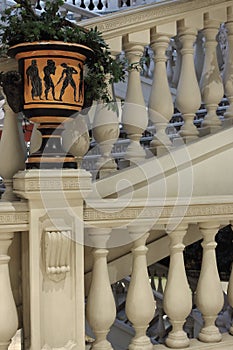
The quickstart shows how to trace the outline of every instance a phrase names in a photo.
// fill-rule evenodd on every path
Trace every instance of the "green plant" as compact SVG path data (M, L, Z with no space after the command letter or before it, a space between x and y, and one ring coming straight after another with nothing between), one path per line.
M7 54L8 47L24 42L30 42L46 40L55 40L76 43L85 45L91 48L94 52L93 57L87 58L86 63L87 70L84 81L85 87L85 98L84 107L90 106L93 100L101 100L105 103L109 103L113 100L108 91L108 85L120 81L124 80L124 64L119 61L112 58L109 48L103 38L101 33L96 28L88 30L74 24L68 20L59 12L59 8L63 5L64 0L45 1L44 11L37 12L29 0L16 0L16 4L6 9L1 17L0 32L0 37L2 44L1 51L1 55Z

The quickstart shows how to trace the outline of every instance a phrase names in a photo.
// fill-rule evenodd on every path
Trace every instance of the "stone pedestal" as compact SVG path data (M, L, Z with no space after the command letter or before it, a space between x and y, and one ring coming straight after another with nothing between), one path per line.
M28 200L29 210L29 262L30 270L29 274L30 294L30 326L31 340L30 349L47 350L53 349L76 350L85 350L84 304L83 235L84 230L83 223L83 200L91 186L90 174L84 170L66 169L64 170L30 170L19 172L14 176L14 190L17 195Z

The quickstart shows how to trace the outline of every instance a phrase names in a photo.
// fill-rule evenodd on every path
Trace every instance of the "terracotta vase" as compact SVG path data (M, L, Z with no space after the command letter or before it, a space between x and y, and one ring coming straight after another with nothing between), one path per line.
M19 72L23 79L24 92L23 93L23 111L25 115L29 120L38 124L38 129L42 135L42 144L39 150L29 156L26 165L27 169L34 168L76 168L77 164L74 158L71 154L67 154L62 148L61 143L61 134L64 129L63 123L71 120L82 108L84 100L84 91L83 68L84 63L87 57L94 53L91 49L82 45L57 41L50 41L46 42L38 42L18 44L9 49L9 55L16 58L18 62Z

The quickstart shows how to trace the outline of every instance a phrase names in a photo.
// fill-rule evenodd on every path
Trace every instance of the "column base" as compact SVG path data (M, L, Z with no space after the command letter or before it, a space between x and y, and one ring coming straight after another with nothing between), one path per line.
M202 329L198 336L198 339L203 342L207 343L211 343L220 342L222 339L222 334L221 334L216 326L210 326L202 328Z
M151 350L153 349L153 345L150 340L147 336L143 336L138 338L133 338L133 339L130 345L129 346L129 350Z
M96 342L92 343L91 350L113 350L112 346L110 342L106 340L102 340L104 341Z
M198 139L199 137L199 135L191 135L187 136L182 134L183 133L179 133L180 136L182 137L183 143L187 144Z
M232 114L231 116L226 116L225 118L226 113L224 115L225 119L223 120L222 124L223 128L231 127L233 124L233 118Z
M201 137L211 134L217 133L218 132L222 129L222 125L218 125L214 126L204 126L200 128L199 127L199 131L200 137Z
M168 337L165 342L167 346L171 348L178 349L189 347L190 342L188 338L186 333L183 331L179 331L177 332L170 332L168 336Z
M157 146L155 147L149 148L149 150L153 155L159 157L157 156L162 156L168 154L172 148L172 146L167 146L167 147L163 145L159 146Z

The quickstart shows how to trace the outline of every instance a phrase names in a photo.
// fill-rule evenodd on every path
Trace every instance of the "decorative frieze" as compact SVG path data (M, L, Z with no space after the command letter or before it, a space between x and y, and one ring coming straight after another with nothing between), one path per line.
M17 213L13 212L15 213L0 213L0 225L21 224L27 224L28 222L28 214L27 212Z
M210 204L202 205L204 204L188 205L189 204L181 206L176 205L163 207L164 206L150 207L138 207L116 208L109 209L110 207L110 203L108 209L99 207L100 208L84 208L84 221L88 222L89 221L115 220L134 219L138 218L145 219L149 218L160 219L174 217L174 213L176 217L203 217L213 215L215 216L220 215L233 215L233 204Z
M91 175L82 169L76 170L51 170L47 171L43 169L43 171L37 170L31 170L17 173L14 179L14 187L16 194L20 191L28 192L47 191L47 190L51 191L62 190L67 191L78 190L81 188L85 190L90 188L90 179ZM24 179L24 181L21 180Z
M206 12L207 8L214 5L218 5L223 6L222 1L218 0L201 0L191 1L187 0L185 1L177 2L172 2L160 4L147 5L146 9L144 8L135 9L132 11L125 13L124 12L124 16L120 15L111 16L111 18L100 19L95 21L95 25L97 25L99 31L101 31L105 37L111 38L112 37L116 37L117 34L121 35L126 32L126 28L134 26L139 31L141 27L144 30L156 25L155 20L160 20L166 17L172 17L176 16L180 20L183 13L183 18L192 17L194 10L198 10ZM84 27L89 28L93 26L93 21L89 21L91 22L87 24Z

